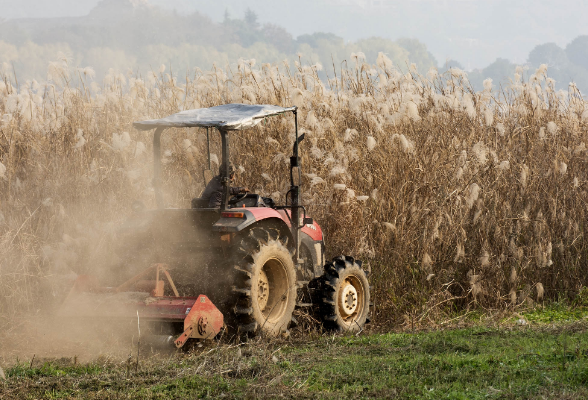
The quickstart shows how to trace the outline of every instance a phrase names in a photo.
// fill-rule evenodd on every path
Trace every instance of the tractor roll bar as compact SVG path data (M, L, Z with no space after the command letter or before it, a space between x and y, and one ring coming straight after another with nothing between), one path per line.
M221 180L223 187L223 197L222 201L221 210L227 210L228 208L230 193L230 185L229 166L230 165L229 158L230 151L229 150L229 138L228 131L219 129L221 136L222 158L222 162L224 166L224 173L221 173Z
M291 231L294 239L295 251L295 263L297 266L303 263L303 261L300 257L300 228L300 187L294 183L300 183L301 177L299 151L299 142L303 140L304 135L298 137L298 118L297 107L294 107L293 113L295 120L295 141L293 147L293 155L290 159L291 195L292 200L291 205L291 211L293 223L291 223ZM294 168L297 168L298 176L298 181L294 182L293 172Z
M165 129L164 127L157 127L154 133L153 145L154 167L153 185L155 194L157 207L160 209L164 207L160 184L161 176L161 135Z
M254 126L267 117L282 114L286 112L293 112L295 119L295 140L293 148L293 154L290 158L290 170L291 186L286 196L290 194L291 204L279 208L291 208L291 232L294 239L296 255L295 263L299 264L304 261L299 258L300 240L300 230L304 225L306 218L306 212L300 204L300 187L297 183L301 180L299 149L300 142L304 139L304 135L298 135L298 115L296 106L288 108L266 105L227 104L206 109L188 110L157 120L152 120L137 122L133 124L139 130L149 130L155 128L153 140L154 171L153 184L158 209L165 208L161 189L161 135L167 127L207 127L208 167L211 168L209 128L216 127L221 135L222 157L222 164L225 172L221 176L221 181L223 185L223 197L221 209L226 210L229 204L230 190L230 177L228 176L230 151L229 131L245 129ZM304 223L300 224L301 208L304 212ZM296 183L294 179L294 171L296 167L298 178Z

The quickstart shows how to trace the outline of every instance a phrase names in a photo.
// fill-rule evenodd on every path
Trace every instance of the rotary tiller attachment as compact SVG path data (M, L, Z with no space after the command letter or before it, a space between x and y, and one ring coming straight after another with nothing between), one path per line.
M212 339L222 330L224 323L223 315L207 296L202 294L196 297L186 297L180 296L169 272L169 267L164 264L153 264L152 266L115 288L109 288L99 287L97 277L89 275L79 275L58 314L60 317L119 318L127 319L133 318L154 323L165 323L171 325L183 324L183 332L172 341L179 349L190 339ZM174 296L164 296L166 280ZM146 280L151 276L155 280Z

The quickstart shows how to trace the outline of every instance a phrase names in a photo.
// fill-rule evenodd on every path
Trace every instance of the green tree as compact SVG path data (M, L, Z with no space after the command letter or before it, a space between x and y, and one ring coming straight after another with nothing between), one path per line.
M375 63L379 52L383 52L394 64L398 69L405 70L407 62L414 62L410 57L409 51L397 43L388 39L377 37L371 37L371 38L360 40L356 42L354 51L360 51L364 53L368 62Z
M258 16L254 11L249 8L247 8L244 19L247 25L252 29L258 29L259 27Z
M567 56L570 61L575 64L588 70L588 35L584 35L576 38L571 42L567 46L565 50Z
M425 44L416 39L406 38L402 38L396 41L396 43L408 51L408 61L411 63L415 63L421 73L428 71L429 68L433 66L437 67L437 62L435 58L427 49Z
M483 69L482 74L485 80L487 78L492 78L496 82L508 82L508 79L513 77L516 70L516 65L510 62L509 60L501 58L497 58L494 63Z
M452 68L457 68L463 70L464 70L464 68L462 64L458 61L453 59L449 59L445 61L444 61L442 65L440 67L440 72L444 72Z
M542 64L546 64L550 67L560 69L565 67L568 65L569 61L565 51L555 43L546 43L535 47L530 53L528 57L528 62L535 67L537 67Z
M342 47L344 46L344 39L332 33L317 32L312 34L306 34L298 36L297 40L296 40L298 44L307 44L314 48L319 47L319 41L325 41L330 42L337 46Z
M481 70L478 69L468 73L468 80L475 90L483 90L483 81L488 78L492 79L495 90L496 90L501 86L507 85L514 76L516 69L516 65L510 62L508 59L498 58L491 64Z
M282 52L290 53L294 51L294 41L292 35L283 28L277 25L273 24L264 24L262 30L264 41L272 45L277 49Z

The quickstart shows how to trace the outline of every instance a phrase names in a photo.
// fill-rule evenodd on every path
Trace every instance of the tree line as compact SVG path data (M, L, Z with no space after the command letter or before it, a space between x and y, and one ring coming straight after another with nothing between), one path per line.
M127 68L144 73L158 69L161 64L169 65L175 73L181 75L196 68L209 69L215 64L221 66L234 63L240 58L272 63L288 60L293 61L302 56L305 62L322 64L327 72L343 67L352 53L364 53L368 62L375 63L378 53L383 51L400 70L406 71L413 62L421 73L426 73L430 67L437 67L442 71L452 67L464 69L458 60L438 61L421 41L416 39L402 38L395 40L373 37L351 42L331 33L320 32L293 37L284 27L269 23L260 23L256 13L249 9L242 18L234 17L226 13L223 22L216 22L201 13L184 15L150 6L136 5L122 0L102 0L87 16L75 18L28 19L5 21L0 25L0 60L24 79L46 80L47 65L61 53L74 66L92 66L98 76L102 76L112 69L124 72ZM566 88L570 82L575 82L580 89L588 90L588 36L580 36L563 48L553 43L539 45L529 53L527 65L532 69L548 63L550 76L556 80L558 88ZM483 80L490 77L497 83L506 83L514 74L517 65L506 59L498 58L495 62L482 69L469 71L469 80L475 89L481 89Z

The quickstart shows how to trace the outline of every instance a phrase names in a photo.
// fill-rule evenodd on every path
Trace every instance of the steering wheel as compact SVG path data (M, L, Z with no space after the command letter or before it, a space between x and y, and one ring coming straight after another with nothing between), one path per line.
M228 203L231 205L233 205L244 199L247 195L249 193L241 193L234 196L230 199Z

